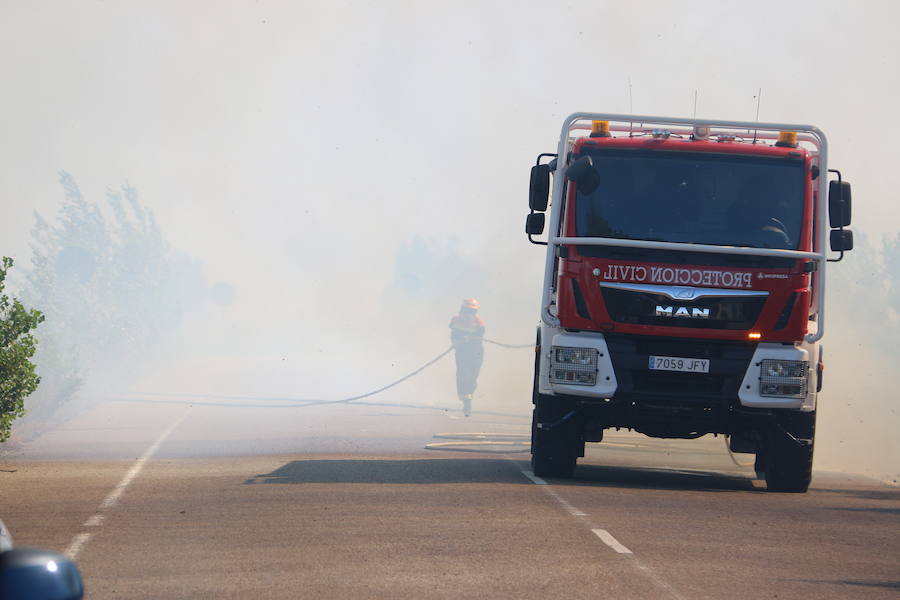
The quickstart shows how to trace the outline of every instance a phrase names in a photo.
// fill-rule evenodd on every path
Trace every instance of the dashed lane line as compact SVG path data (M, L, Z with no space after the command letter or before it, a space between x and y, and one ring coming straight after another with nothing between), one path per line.
M104 499L99 506L97 512L85 521L82 526L96 528L101 527L105 519L104 512L114 507L130 484L140 473L146 463L153 456L160 446L169 436L184 420L192 409L188 408L185 412L157 437L153 443L135 462L120 481ZM93 534L88 532L79 532L73 539L64 554L73 560L79 553L91 538Z
M534 483L538 485L548 485L546 481L541 478L536 476L533 472L526 470L521 470L522 474L524 475Z
M85 527L98 527L102 525L104 521L104 515L100 514L95 514L88 519L82 526Z
M571 515L577 517L587 517L587 514L571 504L550 487L544 489L548 494L555 498L566 510ZM550 485L545 483L545 485Z
M591 520L589 515L571 504L564 498L544 479L535 475L532 471L520 467L521 473L535 484L540 485L545 492L552 497L572 516L576 518L584 524L607 546L624 557L629 559L631 566L640 572L650 580L669 597L675 600L684 600L684 598L652 569L637 558L632 551L616 539L608 530L599 527Z
M119 499L122 494L135 477L140 473L143 468L145 463L149 460L163 442L172 432L186 417L190 409L188 409L158 437L152 445L136 460L134 464L111 492L107 496L100 505L100 510L106 510L113 507Z
M592 529L592 532L596 534L605 544L620 554L633 554L632 551L620 543L614 536L604 529Z
M78 533L73 539L71 543L64 553L68 558L74 559L78 554L84 545L89 541L92 536L92 533Z

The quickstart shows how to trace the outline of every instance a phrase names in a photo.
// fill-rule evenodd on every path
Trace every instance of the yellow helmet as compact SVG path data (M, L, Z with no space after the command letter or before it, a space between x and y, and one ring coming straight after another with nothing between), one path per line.
M475 310L479 310L479 302L474 298L465 298L462 303L462 308L467 308Z

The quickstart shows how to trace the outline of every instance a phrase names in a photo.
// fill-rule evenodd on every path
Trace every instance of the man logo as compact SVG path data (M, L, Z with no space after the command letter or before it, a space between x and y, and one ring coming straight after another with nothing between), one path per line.
M670 317L689 318L708 319L710 314L710 308L687 307L683 307L664 306L656 305L655 316L660 317Z

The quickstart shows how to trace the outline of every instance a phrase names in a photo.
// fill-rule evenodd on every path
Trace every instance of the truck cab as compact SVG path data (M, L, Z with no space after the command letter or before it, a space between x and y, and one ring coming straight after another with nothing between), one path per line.
M557 152L541 154L532 170L526 231L531 242L547 246L537 341L533 395L532 462L536 475L570 477L586 443L601 441L607 428L628 428L652 437L693 439L709 434L727 435L731 451L756 454L756 468L771 490L805 492L810 481L815 432L816 396L822 385L825 265L852 248L849 184L828 168L826 136L814 126L695 120L641 116L576 113L565 120ZM829 228L833 258L826 256L824 241Z

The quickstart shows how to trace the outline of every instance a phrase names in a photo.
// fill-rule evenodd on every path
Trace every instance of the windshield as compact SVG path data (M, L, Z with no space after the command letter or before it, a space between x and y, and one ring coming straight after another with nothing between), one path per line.
M700 153L635 150L605 150L589 152L600 177L600 184L592 194L578 194L576 200L576 235L581 236L786 249L798 249L803 213L803 161L793 159Z

